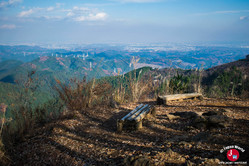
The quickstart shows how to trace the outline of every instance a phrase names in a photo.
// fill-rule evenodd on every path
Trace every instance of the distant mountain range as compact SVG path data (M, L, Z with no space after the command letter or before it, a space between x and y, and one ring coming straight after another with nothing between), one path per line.
M139 68L145 66L150 66L154 68L170 68L168 67L187 69L200 68L202 67L206 69L215 66L234 61L239 59L243 59L249 52L249 48L245 47L240 47L236 46L232 47L218 46L190 46L186 45L168 46L125 46L112 46L104 45L84 47L75 48L70 50L68 49L51 49L43 48L36 46L6 46L0 45L0 62L8 60L18 60L24 62L31 62L44 56L61 58L70 59L75 58L76 61L80 59L88 61L90 64L90 61L102 62L102 64L108 66L104 70L108 69L108 73L117 72L117 68L122 68L122 74L133 69L130 66L131 61L133 56L140 59L139 60L135 67ZM125 63L120 66L119 65L122 61ZM88 66L82 66L88 68L90 65L89 63Z
M89 80L93 78L100 78L108 76L113 76L125 74L135 68L139 68L147 66L152 67L151 70L154 76L160 75L164 77L170 72L171 76L175 75L176 70L173 71L169 68L183 68L176 71L186 75L191 75L196 67L201 68L210 68L203 72L203 76L207 78L212 75L212 73L231 69L234 66L241 70L245 77L249 75L249 63L248 59L243 59L249 51L248 47L244 49L235 48L213 47L195 47L195 50L179 51L174 50L172 51L154 51L150 49L145 49L135 52L119 47L109 50L99 47L80 50L48 49L38 47L22 46L0 46L0 99L3 103L7 98L3 95L7 93L6 89L10 89L10 92L14 92L18 87L16 82L25 82L28 78L28 73L35 72L34 76L38 81L41 86L38 93L51 96L54 92L51 91L56 83L55 78L66 83L73 78L82 79L85 77ZM241 58L242 60L234 61ZM229 62L231 63L224 64L224 63Z

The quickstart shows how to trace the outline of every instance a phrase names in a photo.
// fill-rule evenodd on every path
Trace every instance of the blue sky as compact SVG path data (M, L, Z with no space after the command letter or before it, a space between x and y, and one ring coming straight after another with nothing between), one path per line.
M32 43L36 44L43 43L67 44L84 43L146 43L169 42L221 41L249 41L249 0L62 0L58 1L54 0L0 0L0 44L11 44Z

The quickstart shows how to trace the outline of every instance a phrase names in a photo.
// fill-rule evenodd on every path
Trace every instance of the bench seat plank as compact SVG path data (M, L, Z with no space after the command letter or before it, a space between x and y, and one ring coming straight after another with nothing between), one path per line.
M156 114L154 107L150 105L146 104L141 104L138 106L133 110L126 115L120 120L117 120L117 129L120 133L122 130L124 125L129 128L133 128L138 129L142 128L142 122L145 117L147 118L151 117L150 115L154 116L155 118Z
M198 98L202 99L203 97L201 93L187 93L185 94L177 94L171 95L159 96L157 100L157 103L160 104L167 104L168 101L181 100L185 99Z
M136 111L140 109L142 106L143 108L143 104L141 104L133 110L121 119L121 121L123 121L127 118L134 114L135 112L136 114Z
M145 105L134 113L133 115L128 118L128 120L132 120L138 116L142 111L148 107L147 103L146 105Z
M142 120L149 112L151 107L149 106L145 108L138 116L133 119L138 122Z

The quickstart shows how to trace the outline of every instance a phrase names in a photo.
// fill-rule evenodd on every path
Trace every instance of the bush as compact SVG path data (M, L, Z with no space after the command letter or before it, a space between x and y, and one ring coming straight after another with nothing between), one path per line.
M35 99L35 95L34 95L36 91L39 86L39 84L34 76L35 72L33 71L28 74L28 78L29 79L17 82L22 89L16 96L17 99L15 103L10 105L7 112L9 118L6 118L5 115L6 109L2 112L0 117L1 119L1 127L0 134L1 132L0 149L1 163L11 160L5 160L9 158L5 154L6 151L10 153L13 145L23 140L26 134L31 134L34 130L35 126L45 122L49 122L51 119L58 118L63 109L62 103L58 100L54 99L44 104L37 107L34 104ZM3 164L6 165L7 163Z
M134 70L134 77L133 77L131 72L130 74L128 88L128 93L129 91L131 101L135 102L139 101L139 100L149 87L151 81L150 81L146 79L142 79L142 74L141 76L142 70L139 71L138 76L137 75L136 70Z
M82 109L91 107L98 104L101 104L109 99L111 95L111 85L105 82L102 82L96 83L95 79L89 82L86 81L86 77L81 80L71 79L69 84L64 84L57 80L57 85L55 88L58 93L61 100L65 103L66 107L70 110L82 110Z
M243 88L243 82L242 75L241 71L240 71L234 67L229 71L224 71L217 76L214 80L212 84L209 89L208 93L210 96L219 97L238 96L242 94Z
M3 131L4 125L6 122L6 118L5 116L7 105L6 106L3 102L1 105L0 103L0 115L1 113L0 118L1 122L0 133L0 164L2 165L6 165L9 161L9 160L5 153L6 153L5 147L3 143L2 137L2 133Z
M179 94L180 93L184 93L188 92L190 88L189 89L190 85L190 77L181 75L177 72L177 75L173 77L170 81L169 85L170 91L171 94L175 94L175 93Z

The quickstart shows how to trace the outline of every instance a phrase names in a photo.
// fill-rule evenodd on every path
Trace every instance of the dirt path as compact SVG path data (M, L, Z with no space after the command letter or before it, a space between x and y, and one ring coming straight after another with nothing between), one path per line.
M217 165L219 161L227 161L226 154L221 154L220 151L223 147L231 145L237 145L247 150L240 157L240 161L246 161L249 154L249 101L206 99L202 101L197 100L195 101L190 100L182 102L172 102L167 106L156 106L157 118L145 121L143 129L139 131L127 131L120 133L116 133L116 120L120 118L136 107L139 103L127 105L121 105L119 109L102 108L97 108L89 110L87 115L80 112L73 112L65 118L49 124L37 129L35 134L26 139L26 141L18 145L13 151L12 155L13 165L93 165L122 165L127 164L138 158L144 158L144 160L149 160L152 165L172 165L189 164L193 163L203 165ZM190 119L184 118L169 119L167 114L181 111L191 111L201 113L221 109L226 109L225 114L232 119L232 124L225 128L197 129L190 126ZM153 102L148 101L147 103L154 104ZM138 156L132 158L128 156Z

